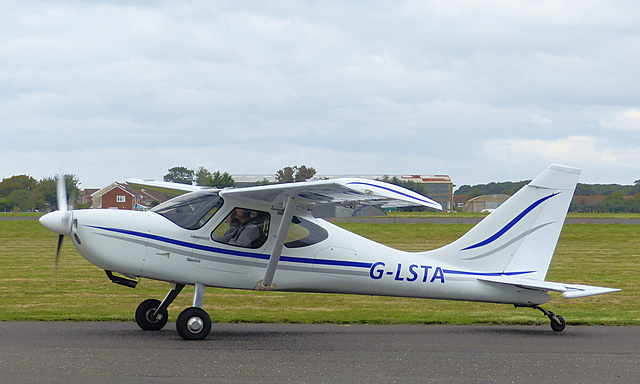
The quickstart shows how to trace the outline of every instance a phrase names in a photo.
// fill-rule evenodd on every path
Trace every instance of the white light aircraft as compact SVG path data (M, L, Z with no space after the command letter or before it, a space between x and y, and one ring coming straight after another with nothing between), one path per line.
M58 184L59 209L40 218L42 225L59 235L57 261L63 236L69 236L82 256L105 271L113 282L134 288L140 277L169 282L171 289L163 301L149 299L142 302L135 312L136 323L144 330L160 330L168 320L167 308L186 285L194 285L193 305L180 313L175 327L182 338L190 340L204 339L211 330L211 317L202 309L205 287L379 295L500 303L537 309L548 315L553 331L561 331L566 327L564 318L540 307L550 299L549 291L562 292L563 298L576 298L618 291L612 288L550 282L545 279L580 173L578 169L553 164L458 240L441 248L424 252L405 252L385 246L342 229L320 218L371 214L387 207L420 206L441 209L440 204L415 192L387 183L361 179L341 179L218 190L178 184L140 180L128 180L135 187L185 193L146 212L114 210L68 210L64 182Z

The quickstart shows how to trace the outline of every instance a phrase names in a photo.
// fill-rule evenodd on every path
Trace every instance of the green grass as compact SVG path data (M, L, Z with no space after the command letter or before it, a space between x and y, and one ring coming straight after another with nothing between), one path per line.
M568 213L567 217L574 219L640 219L640 213Z
M431 211L426 211L422 212L391 212L386 215L390 217L407 218L441 218L445 217L450 218L483 218L489 215L489 213L469 212L453 212ZM640 219L640 213L585 213L569 212L566 218L575 219L616 219L620 220L625 219Z
M57 236L46 230L36 221L0 221L0 268L2 275L0 282L0 320L132 321L136 306L147 297L162 299L169 289L168 284L143 279L135 290L111 283L102 271L82 258L68 240L64 244L58 271L54 271L53 265ZM538 311L505 305L370 296L246 291L208 288L204 306L215 322L262 322L366 324L428 324L435 323L458 324L490 323L511 324L547 324L549 320ZM640 325L640 285L638 279L640 252L640 225L594 225L573 224L565 226L547 280L618 287L622 292L587 298L566 300L555 294L545 307L564 316L570 324ZM473 226L462 224L372 224L342 223L344 228L394 247L412 251L436 248L456 239ZM192 289L186 288L170 308L170 320L174 322L180 310L191 305Z
M30 218L35 219L40 217L45 214L44 213L32 212L24 212L14 213L4 212L0 212L0 218Z

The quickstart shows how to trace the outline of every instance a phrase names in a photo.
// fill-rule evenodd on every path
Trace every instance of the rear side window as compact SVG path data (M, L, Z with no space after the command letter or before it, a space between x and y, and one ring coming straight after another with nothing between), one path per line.
M325 229L310 221L303 218L299 218L294 216L291 223L285 242L285 247L290 248L300 248L316 244L328 238L328 233Z

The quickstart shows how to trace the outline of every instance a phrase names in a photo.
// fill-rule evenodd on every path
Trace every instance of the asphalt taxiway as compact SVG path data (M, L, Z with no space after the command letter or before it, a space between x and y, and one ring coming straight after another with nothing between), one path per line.
M555 333L547 326L337 325L247 324L215 324L208 338L201 341L184 341L178 336L171 322L163 331L143 332L133 323L79 322L1 322L0 327L0 383L32 383L212 383L282 382L305 383L431 383L525 383L542 382L621 383L640 382L640 327L595 327L569 326L561 333Z

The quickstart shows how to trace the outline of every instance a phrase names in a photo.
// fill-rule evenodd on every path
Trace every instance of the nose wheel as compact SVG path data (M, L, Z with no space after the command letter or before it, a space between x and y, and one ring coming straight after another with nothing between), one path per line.
M149 299L142 302L138 307L135 314L135 320L139 327L144 330L160 330L166 325L168 318L168 313L167 308L161 309L161 301L154 299ZM160 308L160 311L157 310Z

